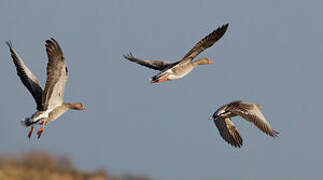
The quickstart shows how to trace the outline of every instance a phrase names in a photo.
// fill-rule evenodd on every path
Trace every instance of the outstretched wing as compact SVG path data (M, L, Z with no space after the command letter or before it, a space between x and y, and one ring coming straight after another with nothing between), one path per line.
M204 50L210 47L222 37L225 33L229 25L230 24L226 24L221 27L218 28L198 42L183 58L181 61L181 63L188 62L186 61L191 61Z
M50 109L51 109L63 104L63 101L65 86L68 77L68 73L65 59L63 55L63 52L59 45L55 39L51 38L51 39L46 41L46 51L48 56L47 73L47 78L45 87L44 94L42 101L45 110Z
M37 78L29 69L24 63L23 61L13 47L11 41L6 41L6 43L8 46L10 50L11 54L11 56L15 65L17 71L17 75L21 78L20 79L25 86L32 95L37 105L37 110L41 111L42 109L43 111L42 102L42 98L43 90Z
M262 131L267 134L273 137L274 137L278 136L279 132L276 131L272 129L272 128L263 115L258 106L260 106L260 105L253 103L238 101L231 103L228 106L228 111L238 115L252 123Z
M126 55L123 55L123 57L130 61L131 61L144 66L152 69L161 71L170 67L174 64L172 63L167 61L151 60L140 59L136 58L130 53Z
M229 119L231 118L217 118L219 119L215 119L214 122L219 131L221 136L224 140L230 144L235 147L239 147L239 148L243 145L243 141L233 122Z

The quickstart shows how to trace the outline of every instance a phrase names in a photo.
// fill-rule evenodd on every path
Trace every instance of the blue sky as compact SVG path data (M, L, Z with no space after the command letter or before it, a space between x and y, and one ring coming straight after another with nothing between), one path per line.
M230 179L234 180L253 179L261 180L282 179L286 180L317 179L323 178L321 170L323 146L321 140L323 134L320 116L323 89L322 80L323 29L321 1L302 1L298 0L274 1L258 1L254 0L236 1L189 0L185 1L139 1L127 0L91 1L63 0L51 1L31 0L27 1L4 0L0 2L0 39L3 43L0 47L1 104L0 113L0 153L17 153L37 149L42 149L53 153L66 155L72 158L81 169L107 168L110 173L130 172L147 175L163 180ZM18 123L23 118L29 116L35 111L34 101L16 75L15 69L4 41L12 40L14 46L27 65L44 85L47 60L44 44L49 37L54 37L60 44L63 49L69 70L69 79L66 85L65 100L69 102L82 102L89 108L83 112L68 112L48 126L39 142L34 135L30 141L26 137L28 131ZM126 61L121 56L131 51L136 57L176 61L181 58L203 37L225 23L231 23L224 37L212 47L203 52L199 57L208 57L216 62L211 65L199 67L187 76L180 80L151 85L147 79L157 72ZM238 118L233 119L244 140L244 146L240 149L235 149L222 140L215 126L208 118L218 107L228 102L239 99L258 103L263 106L263 113L274 129L281 133L279 138L274 139L262 133L248 122Z

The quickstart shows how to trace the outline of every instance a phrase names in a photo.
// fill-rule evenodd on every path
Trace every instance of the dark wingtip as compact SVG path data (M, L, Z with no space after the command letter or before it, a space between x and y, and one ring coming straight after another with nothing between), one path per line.
M128 53L123 55L124 58L128 59L133 57L132 53L130 52Z
M241 148L243 145L243 139L242 138L238 138L238 140L237 140L235 145L237 145L234 147Z
M227 143L236 148L241 148L243 144L242 145L242 141L241 143L237 142L236 144L232 144L228 142Z
M51 40L46 40L45 43L46 41L46 46L51 43Z
M52 37L50 38L53 43L54 41L54 44L57 44L59 46L57 41Z
M225 32L226 31L229 25L229 23L226 24L221 27L222 30L223 28Z
M48 44L58 44L56 40L52 37L44 42L46 42L46 46Z
M57 51L55 52L63 54L63 52L59 44L55 39L51 37L51 38L45 41L46 42L45 46L46 46L46 50L48 50L47 48L52 48L52 51Z
M279 134L281 134L277 131L273 130L274 133L273 133L272 137L275 137L273 138L278 137Z
M12 43L10 39L9 41L5 41L6 45L10 48L12 48Z

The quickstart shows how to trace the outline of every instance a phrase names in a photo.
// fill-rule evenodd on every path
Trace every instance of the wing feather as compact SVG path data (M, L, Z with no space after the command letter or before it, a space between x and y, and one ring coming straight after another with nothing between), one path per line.
M181 63L191 61L204 50L210 47L221 38L222 38L226 31L229 25L230 24L226 24L218 28L211 33L209 34L197 43L195 45L183 58L181 61Z
M47 78L43 97L42 102L45 109L52 109L58 106L63 104L63 100L65 88L65 85L67 81L68 75L65 58L64 58L62 49L61 49L59 45L55 39L51 38L51 39L46 41L46 50L48 58L47 71Z
M235 147L239 147L240 148L243 144L243 140L237 129L234 124L230 119L231 118L218 118L214 120L214 122L219 131L221 136L224 140L230 144Z
M272 128L260 110L257 104L253 103L238 101L235 102L228 105L228 110L233 113L238 115L250 122L251 122L262 131L268 135L274 137L278 136L279 132L276 131L272 129Z
M32 95L37 105L37 110L41 111L42 110L43 110L42 102L42 98L43 90L37 78L24 63L22 59L15 50L12 45L11 41L6 41L6 43L10 50L11 54L11 56L15 65L17 71L17 75L19 76L21 81L28 90Z
M124 58L132 62L134 62L141 65L152 69L161 71L170 67L173 63L167 61L153 60L149 60L136 58L130 53L126 55L123 55Z

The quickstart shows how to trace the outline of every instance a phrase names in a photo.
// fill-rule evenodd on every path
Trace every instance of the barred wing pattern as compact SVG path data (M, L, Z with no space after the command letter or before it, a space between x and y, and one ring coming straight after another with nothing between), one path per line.
M273 137L279 136L277 135L280 133L274 130L273 130L258 107L259 105L253 103L237 101L238 102L234 102L228 105L228 110L233 113L240 116L245 119L252 123L262 131L267 134Z
M51 38L51 40L47 40L46 43L46 51L48 56L47 73L47 78L42 102L45 109L52 109L58 106L63 104L63 100L65 87L66 81L67 83L68 72L65 59L63 55L63 52L59 45L55 39Z
M230 144L235 147L239 147L240 148L243 144L243 140L237 129L234 124L230 119L231 118L218 118L214 120L214 122L219 131L221 136L224 140Z

